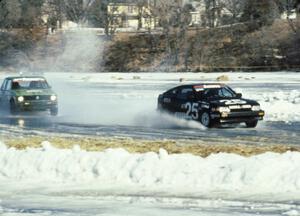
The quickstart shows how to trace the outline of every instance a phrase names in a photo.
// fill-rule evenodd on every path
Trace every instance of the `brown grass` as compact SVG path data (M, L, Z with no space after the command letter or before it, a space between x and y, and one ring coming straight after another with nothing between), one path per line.
M101 151L110 148L123 148L132 153L158 152L161 147L166 150L171 154L189 153L197 156L206 157L212 154L221 153L232 153L248 157L268 152L284 153L288 151L300 151L300 146L286 145L252 145L238 144L234 145L217 143L213 144L206 144L201 141L181 140L173 141L175 140L157 140L153 141L147 140L139 140L128 138L106 138L102 137L98 138L72 137L74 138L52 137L44 137L34 136L36 137L16 138L13 139L9 138L5 139L4 141L8 147L14 147L17 149L24 149L28 147L35 148L41 147L41 143L45 140L47 140L55 147L63 149L69 149L78 144L83 149L89 151Z

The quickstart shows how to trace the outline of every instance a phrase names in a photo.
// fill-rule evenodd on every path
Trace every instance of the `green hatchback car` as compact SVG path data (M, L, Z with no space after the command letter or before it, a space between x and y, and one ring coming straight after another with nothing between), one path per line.
M45 111L49 110L52 116L56 116L58 113L58 106L57 95L53 91L50 86L47 82L45 78L40 76L20 76L18 77L9 77L5 78L1 87L1 91L0 96L1 105L8 106L11 113L14 114L19 111Z

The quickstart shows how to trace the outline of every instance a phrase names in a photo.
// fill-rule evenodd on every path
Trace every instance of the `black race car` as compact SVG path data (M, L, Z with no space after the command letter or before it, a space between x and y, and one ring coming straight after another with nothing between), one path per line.
M184 85L176 87L160 95L158 99L158 110L175 114L176 117L200 121L204 126L209 127L219 126L220 124L243 123L246 123L246 127L253 128L257 126L258 120L262 120L265 114L265 113L260 107L259 103L253 100L243 99L242 94L234 92L229 86L222 84L192 84L190 85Z

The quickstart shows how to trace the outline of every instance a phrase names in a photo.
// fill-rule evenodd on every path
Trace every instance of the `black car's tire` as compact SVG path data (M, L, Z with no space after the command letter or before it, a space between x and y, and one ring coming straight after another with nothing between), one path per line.
M163 110L163 108L161 104L159 102L157 105L157 111L162 112Z
M15 100L10 100L9 107L10 114L15 115L17 112L17 107L15 102L13 101Z
M209 128L213 127L213 123L208 112L202 112L200 116L200 121L202 125L208 128Z
M246 123L246 127L249 128L255 128L257 126L258 122L258 120L256 120L252 121L244 122Z
M56 107L54 107L50 109L50 115L53 116L57 116L58 114L58 108Z

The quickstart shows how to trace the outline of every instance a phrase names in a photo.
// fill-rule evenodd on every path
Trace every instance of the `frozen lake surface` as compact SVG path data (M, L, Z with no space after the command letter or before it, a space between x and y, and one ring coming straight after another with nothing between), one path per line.
M43 148L22 150L8 149L1 143L0 152L0 215L9 216L22 216L53 215L61 216L94 215L213 215L300 215L300 200L299 153L267 154L255 157L245 158L234 155L218 154L206 159L189 155L169 155L164 152L139 155L129 154L121 150L88 153L76 148L69 150L57 150L46 144ZM144 73L140 74L122 73L89 74L63 73L49 73L45 75L59 96L60 116L53 118L42 113L9 116L4 110L0 118L0 134L13 136L26 134L31 135L53 132L58 133L109 136L122 136L149 139L198 139L211 141L216 140L229 144L242 143L258 145L262 143L300 144L300 73L228 73L230 81L226 82L238 92L243 93L244 97L258 100L266 112L266 119L255 129L247 129L242 126L223 129L205 129L198 123L179 120L168 116L161 116L156 113L156 101L159 94L170 88L182 84L178 80L183 79L185 83L216 82L216 78L223 74L185 73ZM7 75L2 74L1 79Z
M231 128L206 130L199 123L179 120L169 116L161 116L156 112L157 98L159 94L175 86L186 83L215 82L217 78L224 73L134 73L109 73L93 74L71 73L51 73L45 74L53 88L58 93L59 101L59 116L54 118L43 114L22 114L18 116L9 116L6 112L0 116L0 132L33 133L37 131L107 136L125 136L148 139L160 139L164 138L175 139L207 139L212 140L216 138L232 142L236 141L242 143L247 142L253 144L257 142L280 143L287 141L291 144L299 144L300 128L300 73L281 73L226 73L230 81L225 83L234 88L237 92L241 92L245 98L258 100L266 113L265 120L259 123L257 129L247 129L243 125ZM185 81L180 83L180 79Z

